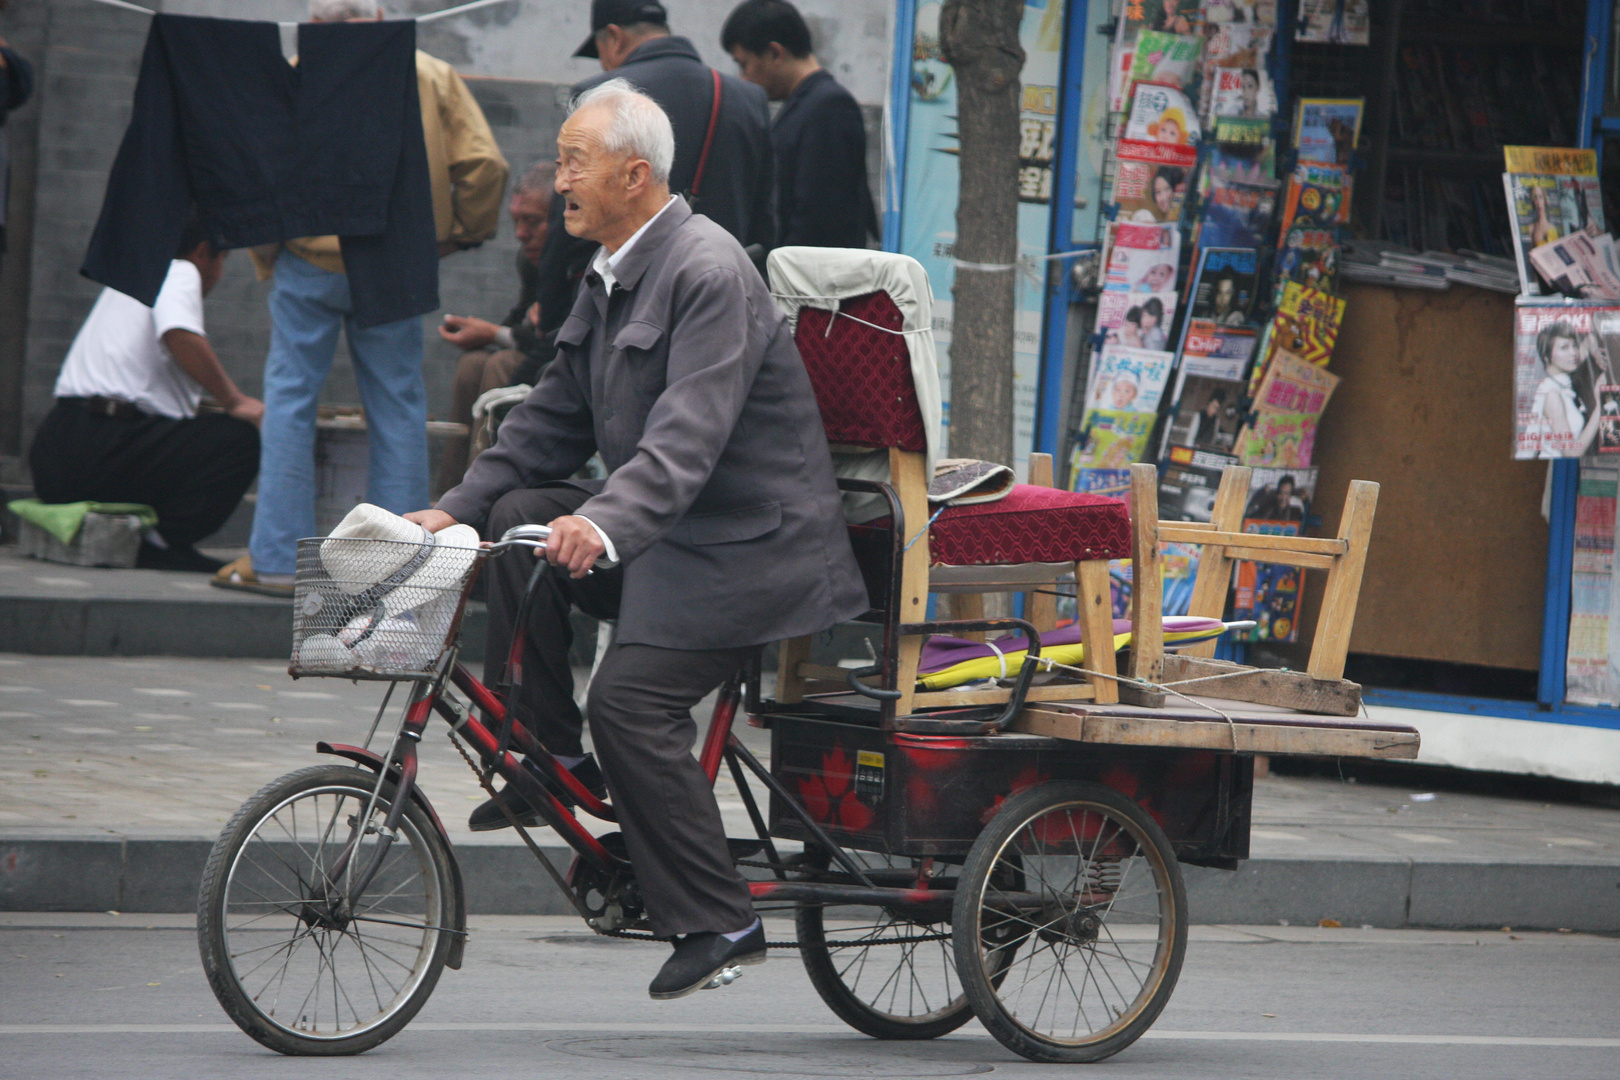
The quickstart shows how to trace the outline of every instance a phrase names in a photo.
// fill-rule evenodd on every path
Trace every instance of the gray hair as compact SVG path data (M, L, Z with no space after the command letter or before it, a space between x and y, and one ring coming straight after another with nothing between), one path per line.
M376 17L382 13L382 5L374 0L309 0L309 19L315 22L336 22L348 19L367 19Z
M548 197L553 193L557 169L554 161L542 160L533 164L518 178L513 187L513 195L543 194Z
M666 113L653 99L622 78L614 78L594 87L575 98L571 104L570 116L587 106L603 106L610 111L611 119L602 139L609 150L648 161L653 181L667 185L674 160L675 143L672 125Z

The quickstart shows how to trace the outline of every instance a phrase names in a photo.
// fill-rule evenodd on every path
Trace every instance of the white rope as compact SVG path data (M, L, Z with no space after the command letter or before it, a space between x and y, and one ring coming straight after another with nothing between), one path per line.
M1008 673L1006 655L994 642L987 639L983 643L994 652L998 660L1000 667L1000 673L999 678L1008 678Z
M953 258L952 263L955 268L988 273L1007 272L1018 269L1018 263L991 264L974 262Z

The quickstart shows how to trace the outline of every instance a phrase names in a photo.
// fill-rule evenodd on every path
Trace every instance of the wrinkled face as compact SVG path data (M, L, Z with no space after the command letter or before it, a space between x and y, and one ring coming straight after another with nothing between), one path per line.
M602 137L609 123L609 114L605 107L587 107L576 112L564 123L558 137L558 167L555 188L565 199L564 225L570 235L597 241L614 235L616 226L628 217L632 160L626 155L608 150Z
M541 191L515 193L509 203L509 211L523 257L532 263L538 263L548 235L551 200L547 192Z

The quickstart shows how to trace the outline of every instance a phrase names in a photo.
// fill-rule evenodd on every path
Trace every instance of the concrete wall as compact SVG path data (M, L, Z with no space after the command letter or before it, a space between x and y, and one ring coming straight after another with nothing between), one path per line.
M14 160L13 249L0 269L0 482L20 479L21 464L9 455L25 454L33 429L51 404L51 391L66 350L100 288L77 274L129 113L147 17L84 0L14 0L0 18L0 33L35 60L40 83L36 99L9 122ZM514 0L506 5L424 26L421 45L458 66L479 101L515 174L534 161L551 156L569 85L597 70L594 63L568 57L585 35L588 4L561 5L545 0ZM876 187L880 108L888 67L889 7L880 0L858 0L840 5L818 0L803 5L821 39L820 56L867 106L871 166ZM245 254L236 254L206 307L210 336L233 378L249 393L258 393L268 337L267 284L256 282ZM500 318L515 300L515 242L504 219L498 237L477 250L453 255L441 263L441 297L445 311ZM674 30L691 34L708 61L729 72L734 67L718 47L719 28L733 0L669 0ZM178 13L294 21L308 10L302 0L139 0ZM437 338L431 315L425 322L430 413L445 417L456 352ZM341 349L324 400L347 404L359 401L352 373ZM390 6L395 12L422 13L450 6L442 0L405 0Z

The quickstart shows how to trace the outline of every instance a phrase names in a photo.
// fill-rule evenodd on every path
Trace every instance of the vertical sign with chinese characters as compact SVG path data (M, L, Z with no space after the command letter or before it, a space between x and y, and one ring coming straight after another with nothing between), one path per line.
M1026 0L1020 34L1026 57L1022 75L1019 160L1018 268L1014 352L1014 466L1022 477L1033 442L1043 316L1048 234L1063 40L1065 0ZM950 414L950 355L955 231L959 186L955 75L940 55L938 33L941 4L935 0L901 0L917 3L911 80L905 180L901 212L900 251L919 260L928 273L934 298L934 328L944 395L947 446Z

